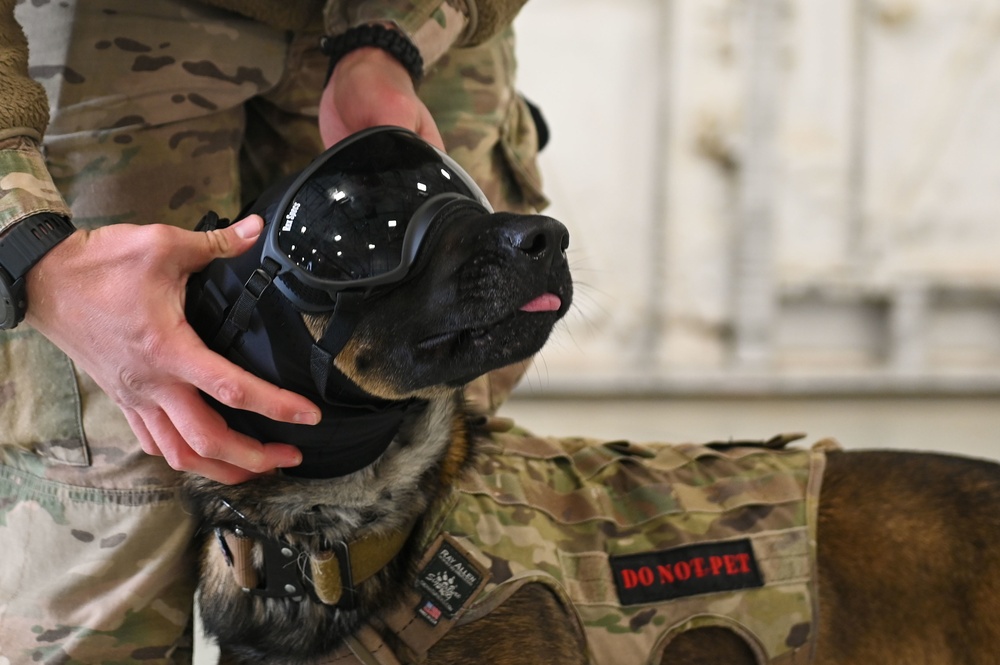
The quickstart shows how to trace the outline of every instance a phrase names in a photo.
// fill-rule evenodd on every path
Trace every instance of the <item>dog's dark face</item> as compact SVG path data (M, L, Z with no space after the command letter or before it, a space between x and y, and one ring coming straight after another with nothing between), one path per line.
M374 395L391 398L415 395L429 396L435 387L455 388L491 370L529 358L543 347L555 323L567 312L572 300L572 284L565 254L569 234L563 224L542 215L484 214L456 214L435 223L422 245L414 268L404 282L374 291L366 299L364 313L351 340L335 360L339 368L357 384Z

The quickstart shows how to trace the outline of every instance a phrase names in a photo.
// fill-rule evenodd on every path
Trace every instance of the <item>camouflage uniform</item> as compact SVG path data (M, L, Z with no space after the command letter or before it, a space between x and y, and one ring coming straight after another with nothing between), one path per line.
M837 446L831 441L820 442L810 450L778 450L763 446L644 446L623 442L538 438L521 431L495 435L450 494L432 508L417 537L426 555L414 589L400 607L360 633L362 645L386 664L397 661L385 653L379 634L390 630L409 651L398 654L398 662L422 662L428 650L450 628L486 616L525 584L540 583L552 589L587 646L589 663L660 663L665 646L683 630L718 625L732 630L745 640L761 663L810 663L817 635L816 550L817 509L826 451ZM347 646L324 662L348 664L357 662Z
M308 0L228 2L237 8L282 14L270 25L198 3L173 0L71 0L19 4L16 15L30 42L30 74L47 92L51 119L44 140L45 164L37 149L46 120L29 114L8 118L0 106L0 230L29 214L45 210L67 213L64 197L79 228L108 224L161 222L191 228L209 208L231 217L264 184L303 166L322 149L315 118L328 63L316 46L323 28L322 3ZM190 659L189 633L195 566L190 545L193 525L177 501L177 475L161 458L144 455L118 407L58 349L24 323L15 330L0 334L0 542L5 543L0 573L0 663L184 662ZM526 209L542 203L533 162L534 131L513 91L513 41L507 28L475 47L445 48L420 89L454 155L480 180L498 208ZM415 3L431 13L436 3L389 0L342 0L328 9L327 28L354 23L362 7L372 19L379 7L413 13ZM0 69L23 58L23 44L12 18L14 0L0 0ZM2 95L37 94L28 81L0 78ZM456 11L437 9L435 23L442 32Z

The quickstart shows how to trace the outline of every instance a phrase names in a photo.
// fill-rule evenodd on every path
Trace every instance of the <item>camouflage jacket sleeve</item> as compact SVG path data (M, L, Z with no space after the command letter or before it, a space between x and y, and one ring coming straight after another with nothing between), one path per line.
M41 86L27 75L27 44L23 32L14 17L14 0L0 0L0 232L11 224L29 215L39 212L51 211L69 215L68 209L52 182L39 148L48 120L48 107L45 93Z
M328 34L337 34L351 27L368 23L392 22L420 49L426 71L450 48L474 46L486 41L510 24L526 0L329 0L326 5L325 21Z

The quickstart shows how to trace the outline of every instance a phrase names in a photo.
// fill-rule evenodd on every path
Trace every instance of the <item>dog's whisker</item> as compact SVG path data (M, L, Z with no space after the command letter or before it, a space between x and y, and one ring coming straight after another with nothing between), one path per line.
M532 359L529 367L523 378L523 392L530 394L535 391L539 391L543 390L543 386L548 380L548 369L547 362L543 353L539 353ZM545 369L543 377L542 370Z

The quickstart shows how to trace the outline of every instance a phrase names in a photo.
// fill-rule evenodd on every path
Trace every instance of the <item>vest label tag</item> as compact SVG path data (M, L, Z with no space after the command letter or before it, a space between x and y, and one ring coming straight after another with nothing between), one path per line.
M738 540L684 546L667 550L609 557L609 561L612 569L619 599L624 606L675 599L695 595L759 587L764 584L749 538Z
M473 599L485 581L485 573L449 537L440 539L434 554L418 573L416 586L422 597L421 605L417 609L418 615L432 625L436 625L442 618L452 619L467 603Z

